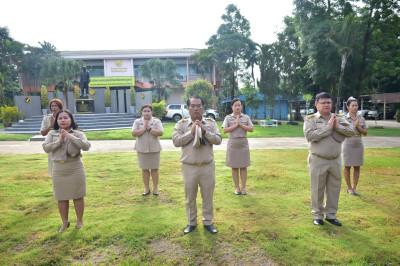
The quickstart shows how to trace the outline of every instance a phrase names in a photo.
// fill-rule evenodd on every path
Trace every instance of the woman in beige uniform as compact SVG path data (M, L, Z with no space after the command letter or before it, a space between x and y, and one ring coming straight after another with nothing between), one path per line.
M222 126L224 133L229 133L229 137L227 145L226 162L226 166L233 168L232 169L232 174L235 185L235 195L246 195L246 187L245 189L247 178L247 167L250 166L250 155L247 137L247 132L253 132L254 129L250 117L241 113L243 107L240 99L236 98L232 100L232 106L233 114L226 116ZM239 168L240 169L241 189L239 186Z
M360 195L356 189L358 182L360 174L360 166L364 166L364 148L361 136L362 135L366 136L368 127L364 118L357 115L358 107L358 103L356 99L351 96L347 101L346 105L349 112L346 117L347 121L354 125L356 136L346 138L342 146L343 159L344 171L344 175L348 188L347 193L351 195L360 196ZM351 185L350 174L351 167L353 167L353 186Z
M57 113L54 124L54 129L49 132L43 145L44 152L51 153L53 164L52 181L53 179L53 193L55 198L58 202L58 206L63 224L58 232L62 232L71 225L68 219L69 204L69 200L73 199L75 210L77 216L76 229L83 228L84 198L86 195L86 180L85 169L81 159L81 149L87 151L91 146L83 132L76 130L78 126L73 116L69 111L63 110Z
M141 195L146 196L150 194L150 188L149 184L150 180L150 169L153 183L153 195L158 197L158 184L159 174L158 169L160 165L160 157L161 145L158 137L163 135L163 128L160 120L156 118L152 117L153 111L151 105L147 104L141 107L142 113L142 118L136 119L133 124L132 131L132 136L137 137L134 148L137 152L138 162L139 168L142 168L142 176L145 187L145 192Z
M50 130L54 129L54 124L56 115L59 111L63 109L63 105L61 101L58 99L52 99L49 104L49 107L52 113L53 114L48 114L44 116L42 121L41 128L39 133L43 136L46 136ZM48 153L48 171L51 176L52 174L52 169L53 163L51 160L51 153Z

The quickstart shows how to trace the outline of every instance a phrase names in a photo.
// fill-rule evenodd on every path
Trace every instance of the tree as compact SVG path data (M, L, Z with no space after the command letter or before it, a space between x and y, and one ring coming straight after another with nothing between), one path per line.
M261 46L260 65L260 81L258 82L258 86L261 93L264 94L264 104L268 104L272 106L273 118L274 116L274 108L275 98L277 95L279 90L280 74L278 67L280 63L280 55L277 49L277 43L271 44L264 44ZM266 117L266 108L264 108L265 112L264 116Z
M212 108L213 104L213 97L210 96L214 94L214 88L208 81L200 79L197 80L189 83L185 89L185 92L183 96L183 100L186 102L190 97L195 96L200 96L204 101L205 110L206 109Z
M341 21L334 21L332 25L332 29L328 36L328 40L332 43L337 50L341 58L341 62L339 82L338 90L337 91L336 112L338 112L340 107L340 102L341 92L343 85L344 73L348 57L352 55L358 44L360 39L360 35L359 34L360 30L359 23L356 17L355 13L350 13Z
M46 62L41 70L41 77L43 78L46 85L55 85L56 89L61 89L63 92L65 103L66 108L68 108L68 91L73 91L73 86L78 84L78 78L80 74L81 69L84 62L71 59L67 59L60 57L52 57Z
M150 84L152 84L152 89L157 91L158 99L158 103L163 99L167 99L173 88L174 87L182 88L182 85L179 80L181 77L177 72L177 67L171 59L163 60L157 58L151 59L145 62L139 67L142 72L142 76L148 79Z
M260 101L260 97L258 93L258 91L255 87L251 85L250 81L246 81L244 86L241 90L241 91L244 96L245 101L245 105L253 110L250 115L251 115L251 118L257 118L257 111L259 107Z
M235 92L238 88L237 80L238 72L242 71L246 66L246 62L250 59L250 66L253 66L255 54L256 45L250 38L250 23L245 17L241 15L239 10L235 5L231 4L226 7L226 13L221 17L224 23L220 25L215 35L211 36L207 43L208 48L212 50L212 54L217 65L218 70L222 73L229 84L231 100L234 98Z

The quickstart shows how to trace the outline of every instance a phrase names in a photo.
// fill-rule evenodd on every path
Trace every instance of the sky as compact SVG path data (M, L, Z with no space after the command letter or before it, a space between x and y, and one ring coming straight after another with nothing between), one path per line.
M216 33L219 26L223 23L221 16L226 13L225 8L231 3L236 5L242 14L250 23L252 40L260 44L272 43L277 40L276 33L283 29L283 18L292 14L293 9L292 0L195 0L115 0L111 1L75 0L7 0L2 3L2 10L0 18L0 27L8 27L12 39L34 46L39 46L38 42L48 41L60 51L98 50L143 49L182 48L206 48L206 43L211 36Z

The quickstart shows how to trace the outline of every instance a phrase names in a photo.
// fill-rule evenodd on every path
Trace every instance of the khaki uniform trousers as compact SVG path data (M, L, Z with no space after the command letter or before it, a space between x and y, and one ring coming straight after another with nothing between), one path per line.
M202 199L202 205L203 225L211 225L213 217L213 196L215 185L215 165L213 160L211 162L201 166L199 166L182 163L183 177L184 184L185 188L185 197L186 209L188 224L193 226L197 226L197 208L196 201L198 189L199 185Z
M311 191L311 198L312 214L315 219L323 219L325 214L327 219L336 219L336 215L338 208L338 204L341 186L341 177L342 173L341 166L341 156L332 160L323 159L315 155L310 154L308 157L308 166L310 175ZM323 205L324 197L324 191L326 194L326 199L325 206Z

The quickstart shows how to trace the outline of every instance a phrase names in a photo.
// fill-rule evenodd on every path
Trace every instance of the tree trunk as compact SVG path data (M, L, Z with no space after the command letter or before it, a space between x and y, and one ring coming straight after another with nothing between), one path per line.
M65 88L63 88L63 93L65 104L64 109L69 110L68 97L68 90Z
M336 97L336 82L335 77L331 77L331 95L332 99L335 99Z
M366 67L366 63L369 39L371 35L370 27L371 29L371 19L373 8L374 7L371 7L368 21L367 26L366 32L364 36L363 47L362 60L361 65L361 69L359 77L358 85L357 90L357 99L359 99L361 94L363 80L365 75Z
M335 109L336 112L338 113L340 106L340 102L341 92L343 84L344 73L345 67L348 57L349 56L347 52L346 51L343 55L342 53L341 70L339 81L339 84L337 92L337 99Z

